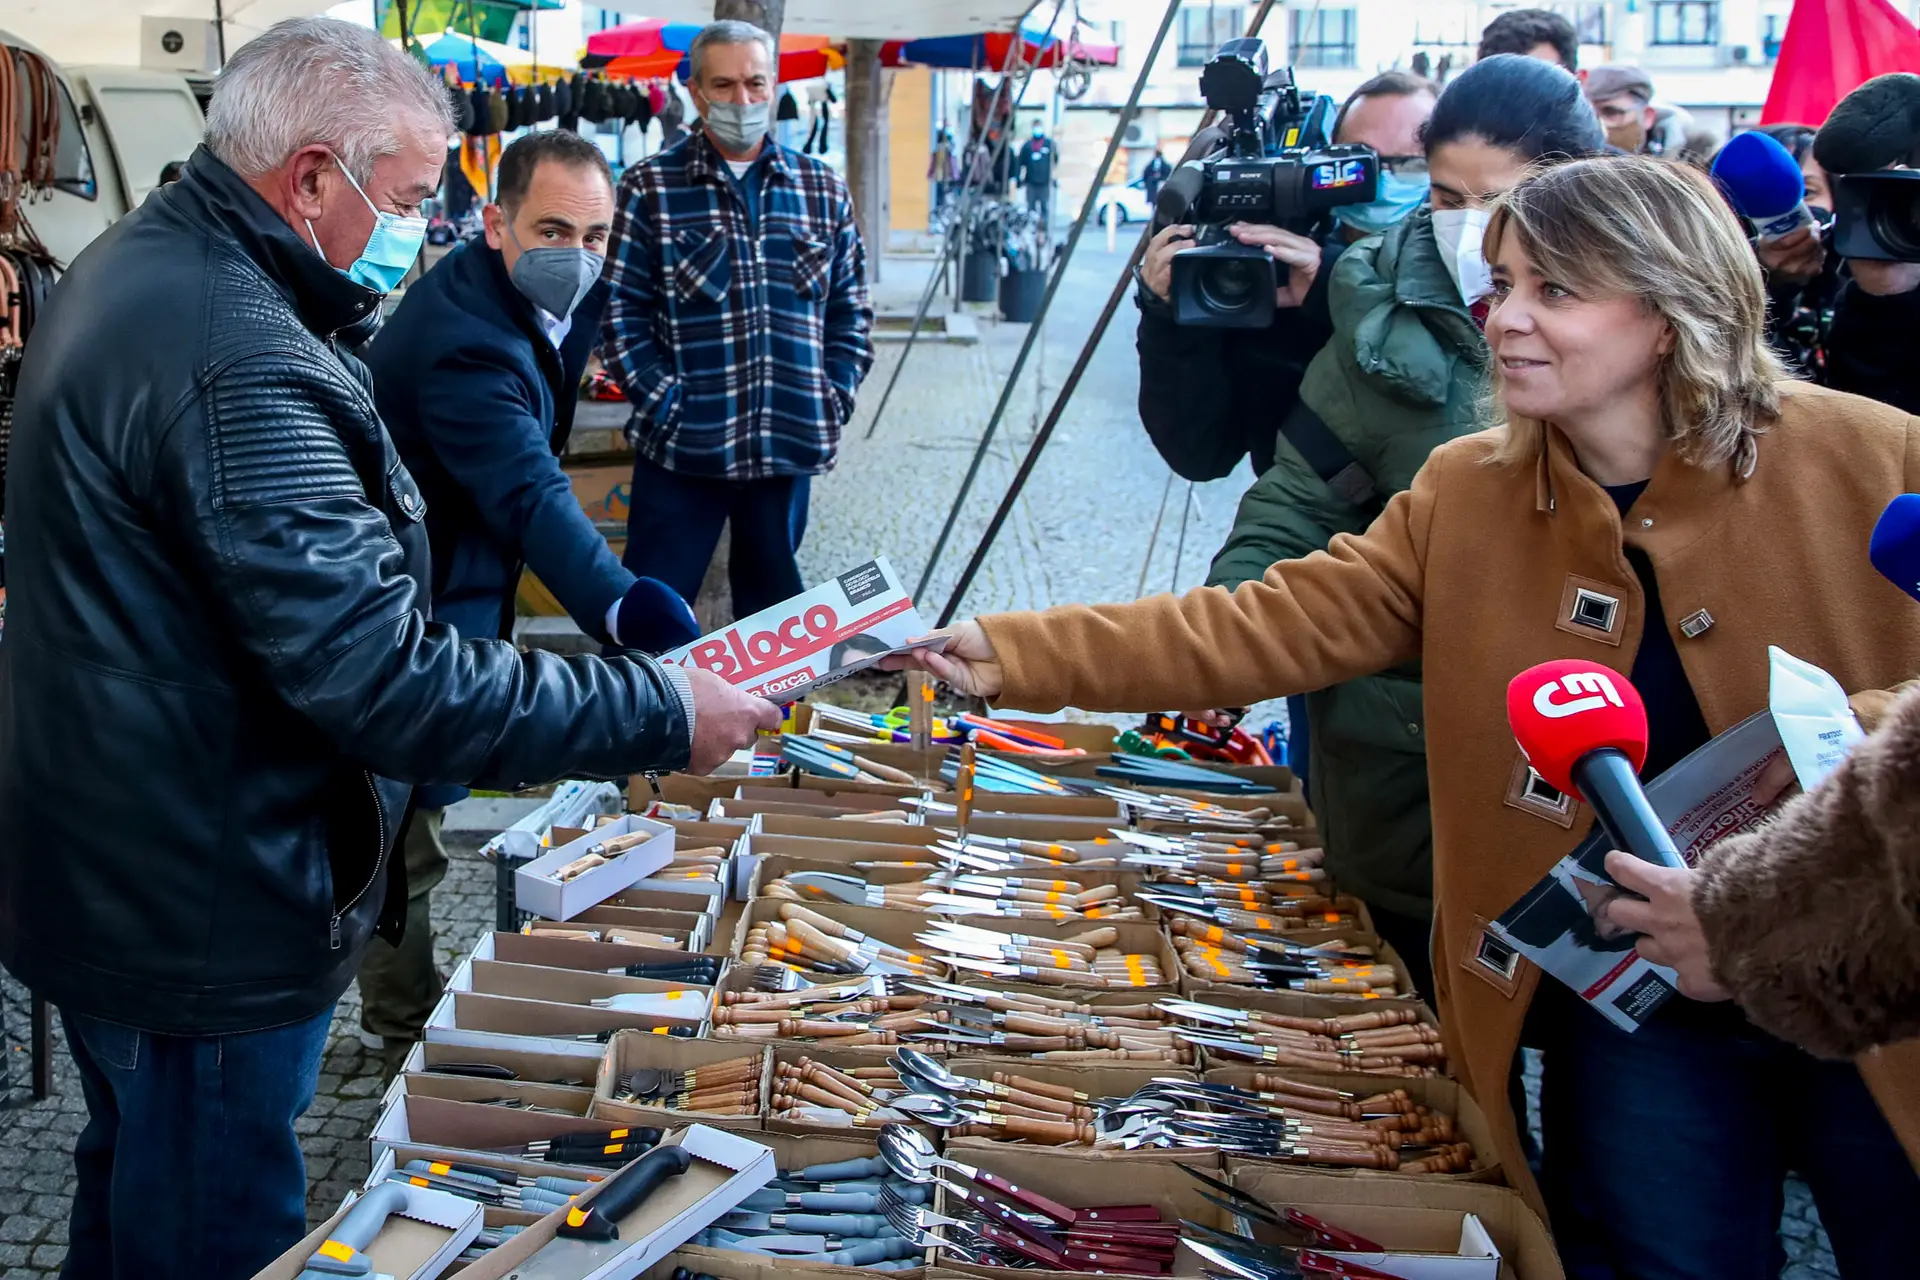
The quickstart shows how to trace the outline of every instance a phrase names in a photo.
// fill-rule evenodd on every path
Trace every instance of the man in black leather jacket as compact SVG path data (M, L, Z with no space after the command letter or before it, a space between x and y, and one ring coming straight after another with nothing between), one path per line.
M712 677L639 657L562 659L460 635L429 620L425 505L376 414L364 369L334 338L368 318L417 248L416 206L436 185L452 118L436 80L369 30L317 18L278 25L230 60L209 107L208 142L171 183L79 255L40 322L21 374L8 483L10 621L0 655L0 963L60 1007L91 1115L74 1151L78 1173L65 1277L243 1280L305 1234L305 1173L293 1123L310 1102L333 1005L355 973L362 948L405 904L402 863L388 855L412 785L440 781L510 789L554 778L713 766L779 714Z

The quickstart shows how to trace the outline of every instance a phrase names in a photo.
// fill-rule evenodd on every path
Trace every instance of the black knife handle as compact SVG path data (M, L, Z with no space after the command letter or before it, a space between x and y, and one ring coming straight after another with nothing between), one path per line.
M517 1073L502 1065L485 1063L448 1063L429 1065L425 1069L427 1073L511 1081L518 1080Z
M613 1241L619 1238L616 1222L644 1202L663 1181L683 1173L690 1167L692 1156L683 1146L656 1147L608 1179L589 1204L570 1208L556 1232L557 1237L599 1242Z

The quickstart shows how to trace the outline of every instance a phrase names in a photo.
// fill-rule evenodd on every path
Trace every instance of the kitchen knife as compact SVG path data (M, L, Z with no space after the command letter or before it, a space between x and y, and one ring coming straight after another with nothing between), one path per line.
M694 1158L683 1146L656 1147L605 1180L589 1203L569 1208L553 1239L513 1270L517 1280L580 1280L630 1247L619 1239L618 1220L632 1213L665 1181L686 1172Z

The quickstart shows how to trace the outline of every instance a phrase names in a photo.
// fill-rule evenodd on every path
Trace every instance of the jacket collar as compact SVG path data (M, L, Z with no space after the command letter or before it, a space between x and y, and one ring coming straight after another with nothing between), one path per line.
M1726 500L1743 483L1730 462L1701 466L1686 461L1671 447L1664 452L1647 486L1631 508L1631 519L1621 522L1624 540L1658 558L1677 551L1701 538L1726 511ZM1613 511L1612 499L1598 483L1581 470L1570 441L1558 427L1547 426L1545 447L1536 469L1536 509L1554 515L1562 509L1593 507ZM1763 467L1767 436L1760 437L1761 457L1755 468Z
M376 311L382 296L352 281L326 261L318 251L237 174L203 145L196 149L186 165L182 179L161 191L170 207L232 244L274 284L305 327L324 339L363 323Z
M703 127L693 131L687 141L686 169L690 180L725 184L723 173L727 162L714 146ZM761 158L768 163L770 175L779 175L782 179L791 178L791 164L783 147L769 133Z
M1419 308L1430 327L1445 335L1456 347L1482 361L1486 360L1484 340L1443 261L1432 229L1431 210L1423 205L1383 233L1382 266L1390 259L1395 301Z

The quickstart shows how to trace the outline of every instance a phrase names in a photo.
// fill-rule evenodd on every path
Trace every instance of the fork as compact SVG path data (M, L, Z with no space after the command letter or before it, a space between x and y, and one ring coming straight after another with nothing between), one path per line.
M883 1185L880 1194L880 1208L890 1225L904 1237L922 1246L949 1246L949 1240L935 1233L939 1227L954 1227L971 1231L971 1224L959 1219L939 1214L930 1209L908 1204L892 1185Z
M908 993L906 987L893 985L887 977L878 975L840 979L829 982L816 982L803 977L799 971L783 965L763 964L753 968L749 975L751 989L781 994L804 990L828 990L846 993L846 998Z

